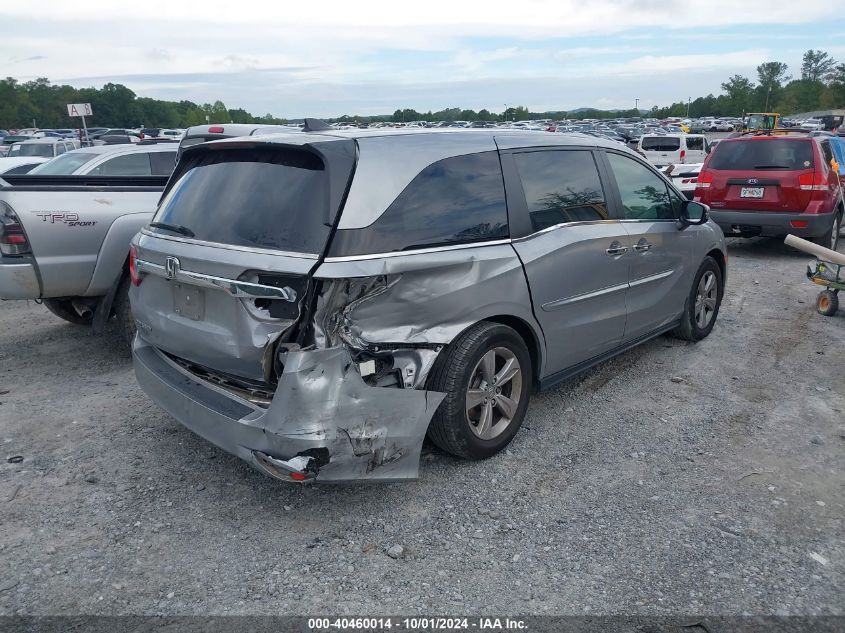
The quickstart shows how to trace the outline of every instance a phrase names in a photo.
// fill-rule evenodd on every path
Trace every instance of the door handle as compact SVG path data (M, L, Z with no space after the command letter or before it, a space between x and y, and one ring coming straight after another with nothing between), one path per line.
M628 251L628 247L624 246L614 246L612 244L610 248L606 249L606 253L609 255L614 256L622 255Z
M633 246L635 251L640 252L644 252L648 251L652 248L653 244L643 241Z

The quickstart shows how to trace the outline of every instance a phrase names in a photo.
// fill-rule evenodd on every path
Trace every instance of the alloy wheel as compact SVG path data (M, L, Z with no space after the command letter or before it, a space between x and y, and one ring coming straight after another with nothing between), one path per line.
M507 347L495 347L484 354L475 367L471 375L466 395L466 414L471 430L479 439L490 440L502 434L511 423L518 409L522 392L522 369L516 355Z
M701 329L705 329L714 317L718 299L718 283L714 271L708 270L701 278L698 285L695 299L694 312L695 319L697 326Z

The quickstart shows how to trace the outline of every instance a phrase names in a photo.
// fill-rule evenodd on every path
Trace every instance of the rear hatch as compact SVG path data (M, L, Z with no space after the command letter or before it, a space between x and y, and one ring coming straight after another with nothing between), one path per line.
M682 162L681 141L680 137L671 137L659 136L643 136L640 142L640 148L645 154L648 160L655 165L662 166Z
M712 207L755 212L803 212L811 200L812 192L803 181L812 182L814 171L814 159L813 142L808 138L755 137L722 141L712 153L709 161L699 178L699 188L696 193L702 201Z
M261 383L272 381L274 350L279 340L289 340L307 303L310 274L324 252L356 160L354 140L328 140L300 145L242 141L213 143L187 150L181 159L149 227L139 235L134 252L134 286L130 295L139 333L147 341L184 364Z

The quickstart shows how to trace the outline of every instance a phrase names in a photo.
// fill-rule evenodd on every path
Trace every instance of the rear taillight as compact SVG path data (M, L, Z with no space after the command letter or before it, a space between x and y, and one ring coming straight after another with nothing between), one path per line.
M137 266L137 249L134 244L130 245L129 258L129 269L131 284L138 287L142 282L143 278L139 273Z
M13 210L6 204L0 201L0 253L10 256L21 255L31 253L31 249L24 231L19 219Z
M686 184L695 183L697 182L697 178L693 177L694 178L688 178L682 179L682 184Z
M686 154L686 151L685 150L681 150L680 153L680 162L683 163L684 163Z
M710 187L713 181L713 173L708 171L701 171L698 176L696 180L696 189L706 189Z
M799 175L799 188L803 191L826 191L828 187L827 179L823 173L816 171L810 173L806 173Z

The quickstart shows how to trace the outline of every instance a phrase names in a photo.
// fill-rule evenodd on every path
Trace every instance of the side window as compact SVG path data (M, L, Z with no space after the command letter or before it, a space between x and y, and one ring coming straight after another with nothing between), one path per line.
M176 151L170 152L153 152L149 154L152 175L169 176L172 172L175 166L176 156Z
M108 160L91 170L89 174L93 175L112 176L147 176L151 175L151 167L148 153L133 153L120 156Z
M687 137L686 140L687 145L687 149L693 151L701 151L705 149L703 137Z
M64 144L62 143L57 143L56 146L56 155L59 155L65 153L66 149Z
M606 220L608 215L605 197L594 158L590 151L576 150L557 150L520 153L513 156L522 183L533 231L539 231L549 227L564 223L583 221Z
M606 153L618 187L622 205L622 211L624 219L644 219L651 220L676 219L675 208L667 184L660 176L635 160L615 153Z
M331 248L331 256L346 256L390 252L437 246L499 239L508 237L507 213L501 169L497 152L492 151L443 159L424 168L408 185L373 224L361 229L341 229L336 232Z
M822 153L823 155L825 164L830 168L832 162L834 158L831 146L828 141L823 141L821 144Z

